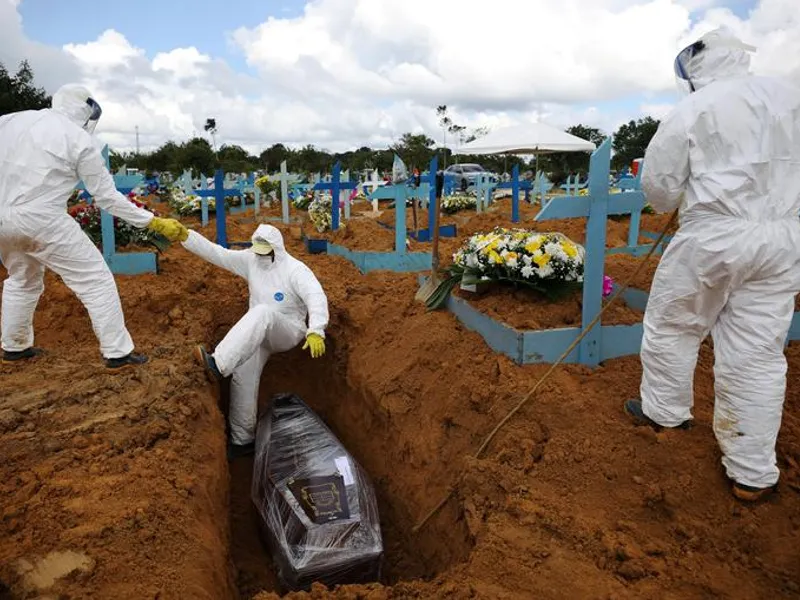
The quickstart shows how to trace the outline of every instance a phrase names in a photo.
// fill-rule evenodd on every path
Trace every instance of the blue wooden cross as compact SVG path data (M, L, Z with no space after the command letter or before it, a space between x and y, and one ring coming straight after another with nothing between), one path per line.
M177 179L175 183L178 187L182 188L186 196L193 194L193 183L192 178L191 171L185 170L181 176Z
M217 244L225 248L229 247L226 228L226 219L225 198L229 196L241 196L241 191L235 188L229 189L224 189L224 174L222 169L217 169L215 174L213 190L203 189L193 192L202 198L212 197L215 199L217 240ZM251 242L233 242L229 245L236 245L249 246ZM207 203L203 208L207 220Z
M514 165L512 172L512 176L511 181L505 182L492 182L485 176L480 176L475 186L476 195L477 193L476 209L479 214L492 203L494 191L498 189L510 189L512 192L512 208L511 221L515 223L519 222L519 213L520 191L525 191L527 198L533 187L532 181L520 181L519 172L519 165Z
M258 215L260 204L260 189L255 184L255 173L251 173L248 175L246 174L239 179L235 186L240 191L241 199L241 204L230 208L231 215L244 212L250 207L247 205L246 194L252 192L254 196L254 215Z
M331 180L329 183L319 182L315 183L313 187L315 191L329 190L331 194L332 203L332 216L331 231L337 231L339 227L340 221L339 209L341 190L349 190L356 189L358 183L354 182L347 182L341 181L341 164L339 160L334 164Z
M519 223L519 213L520 191L525 191L526 199L533 188L532 181L520 181L519 176L519 165L515 164L512 169L512 176L511 181L499 183L495 189L512 189L512 214L511 219L513 223Z
M610 170L611 138L607 138L591 156L588 185L589 196L562 196L553 198L534 219L538 221L583 217L587 217L582 312L582 328L585 329L601 310L605 256L607 217L613 215L640 213L644 205L644 195L640 190L617 194L609 194L608 176ZM592 366L598 365L602 358L602 328L599 323L580 341L578 362Z

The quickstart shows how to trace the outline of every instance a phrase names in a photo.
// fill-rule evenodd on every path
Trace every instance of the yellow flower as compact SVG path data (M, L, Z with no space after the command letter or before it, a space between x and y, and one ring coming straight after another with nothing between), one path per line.
M578 254L577 249L573 244L566 242L562 243L562 247L567 256L571 258L575 258Z
M529 243L525 245L525 251L529 253L529 254L533 254L538 251L542 244L541 240L536 240Z
M491 250L488 254L489 259L492 263L496 264L500 264L504 263L502 258L495 250Z
M551 256L546 253L542 253L537 255L533 258L534 262L540 267L543 267L549 263Z

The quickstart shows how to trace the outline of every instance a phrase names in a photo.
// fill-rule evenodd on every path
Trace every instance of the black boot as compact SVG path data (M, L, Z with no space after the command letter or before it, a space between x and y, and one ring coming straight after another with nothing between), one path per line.
M214 358L212 355L208 354L203 345L199 345L194 348L193 354L194 358L200 365L204 367L207 378L213 383L219 382L224 378L217 366Z
M667 428L660 425L644 414L641 400L636 400L629 400L624 405L624 412L631 417L636 425L644 425L649 426L658 431ZM677 429L686 430L692 428L692 420L690 419L672 428Z
M754 503L766 499L774 493L777 492L777 484L764 488L759 488L745 485L734 481L732 484L732 492L735 498L744 502Z
M243 445L236 445L229 442L227 449L227 459L230 461L247 456L253 455L255 450L255 443L251 442Z
M105 364L108 369L121 369L126 367L139 366L148 362L148 357L144 355L132 353L124 357L110 359L106 359Z
M21 351L4 351L2 359L3 362L15 362L34 358L43 354L43 350L33 347L31 347Z

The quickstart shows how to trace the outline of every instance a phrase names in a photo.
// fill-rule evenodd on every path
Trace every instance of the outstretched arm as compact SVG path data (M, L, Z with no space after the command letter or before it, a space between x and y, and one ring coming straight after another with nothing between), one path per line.
M113 178L106 167L104 159L97 149L91 142L91 138L86 134L86 139L90 143L85 144L78 155L77 166L77 173L83 182L87 190L99 207L133 225L137 227L145 227L149 225L154 217L153 213L137 206L131 202L117 190Z
M249 259L250 253L245 250L229 250L211 242L195 231L190 230L189 235L186 241L182 242L182 246L194 254L215 265L242 277L246 278L248 274Z

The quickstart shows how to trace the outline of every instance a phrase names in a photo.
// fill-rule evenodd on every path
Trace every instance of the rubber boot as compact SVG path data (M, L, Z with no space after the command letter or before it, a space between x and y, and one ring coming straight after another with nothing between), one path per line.
M751 503L757 502L765 499L777 491L777 484L766 488L758 488L738 483L734 481L732 484L732 492L735 498L741 501Z
M203 345L197 345L193 351L193 355L195 359L200 365L204 367L207 378L213 383L219 383L224 378L217 366L213 356L207 353Z
M236 445L228 442L227 451L227 455L228 461L230 461L247 456L253 455L255 451L255 442L251 442L243 445Z
M686 430L692 428L692 420L690 419L672 428L668 428L660 425L645 415L642 405L641 400L636 399L628 400L624 405L624 412L633 419L634 423L639 426L649 426L658 431L665 429L677 429Z
M3 353L2 362L6 363L10 363L34 358L43 354L43 350L33 347L31 347L21 351L4 351Z
M113 370L119 370L128 367L140 366L148 362L148 357L144 355L131 352L129 355L123 357L110 359L105 360L106 368Z

